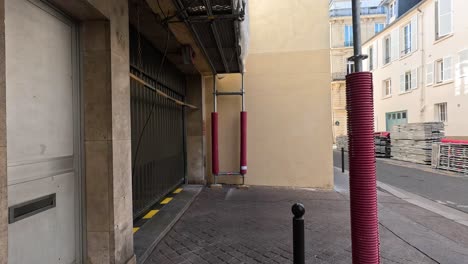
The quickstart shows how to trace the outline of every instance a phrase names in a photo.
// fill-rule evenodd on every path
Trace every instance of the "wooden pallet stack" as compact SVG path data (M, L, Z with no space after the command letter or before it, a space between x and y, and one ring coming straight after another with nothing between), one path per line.
M390 133L388 132L375 132L374 135L375 151L376 157L385 158L390 158L391 156L391 146Z
M432 144L441 140L444 136L444 124L440 122L429 122L427 123L412 123L393 126L391 133L392 141L391 153L394 159L411 162L430 165L432 161Z

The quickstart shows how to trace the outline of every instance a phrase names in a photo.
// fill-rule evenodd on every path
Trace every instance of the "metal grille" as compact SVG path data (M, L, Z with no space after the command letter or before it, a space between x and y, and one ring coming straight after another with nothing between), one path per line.
M157 95L155 91L132 79L131 80L131 121L132 143L132 158L135 168L132 176L133 194L133 217L137 218L164 196L183 181L185 172L184 166L185 162L184 121L183 107L176 104L168 99ZM130 43L130 72L156 88L179 100L184 101L186 84L184 75L166 59L156 84L157 74L163 55L157 50L144 38L140 37L141 57L139 56L138 37L136 31L132 29ZM135 162L135 158L137 145L140 135L142 135L138 156ZM143 133L141 132L154 106L153 112Z

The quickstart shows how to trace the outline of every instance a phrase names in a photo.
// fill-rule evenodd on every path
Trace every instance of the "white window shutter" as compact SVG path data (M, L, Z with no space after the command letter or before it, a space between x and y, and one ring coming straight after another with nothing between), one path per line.
M416 15L412 18L411 23L411 52L413 52L417 50L418 48L418 15Z
M439 37L447 35L451 33L452 33L453 27L452 22L453 24L453 0L439 0L438 2L439 4L438 9L439 15L438 19L439 19L438 27Z
M403 26L399 31L399 46L398 55L399 57L402 56L403 52L405 49L405 29Z
M417 89L418 87L418 69L416 68L411 71L411 89Z
M378 41L376 41L373 46L374 47L373 50L373 61L374 59L373 64L373 70L377 69L378 67Z
M455 58L455 64L454 62L455 68L455 89L455 95L457 95L457 96L461 94L462 84L461 69L462 65L460 61L461 59L461 57L459 56Z
M448 56L450 57L445 57L443 60L443 81L451 80L453 79L452 72L452 67L453 69L452 62L452 57Z
M399 35L400 33L398 28L392 31L391 38L391 55L392 61L398 59L399 57Z
M400 91L401 93L405 92L405 73L404 73L400 75Z
M432 85L434 82L434 62L430 62L430 63L426 65L426 85Z

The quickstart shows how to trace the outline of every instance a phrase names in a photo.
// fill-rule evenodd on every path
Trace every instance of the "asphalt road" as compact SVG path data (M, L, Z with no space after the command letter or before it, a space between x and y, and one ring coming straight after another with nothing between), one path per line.
M404 190L424 197L462 211L468 213L468 176L450 176L443 172L438 172L432 169L428 166L424 166L414 165L410 163L399 162L399 164L393 164L381 159L377 159L377 175L378 181L397 187ZM338 151L334 151L334 166L341 169L341 153ZM347 154L345 154L345 165L346 171L349 167Z

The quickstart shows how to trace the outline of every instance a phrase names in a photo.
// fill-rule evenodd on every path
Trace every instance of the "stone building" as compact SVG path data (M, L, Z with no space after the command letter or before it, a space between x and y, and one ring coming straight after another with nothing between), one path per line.
M338 136L347 135L347 118L346 105L345 78L347 74L354 71L353 62L349 62L347 59L353 55L353 34L352 19L351 0L331 0L329 8L331 55L331 64L332 80L331 84L332 102L332 111L333 141ZM365 41L369 39L386 27L386 8L380 5L381 0L368 0L361 3L361 20L362 40Z
M379 131L389 131L393 125L404 123L430 122L435 121L444 122L446 135L451 136L468 136L468 123L466 123L468 86L468 46L465 41L468 37L464 12L468 7L466 1L458 0L427 0L421 2L396 19L381 32L366 42L363 46L363 50L374 57L374 62L369 61L363 65L373 72L374 81L375 129Z

